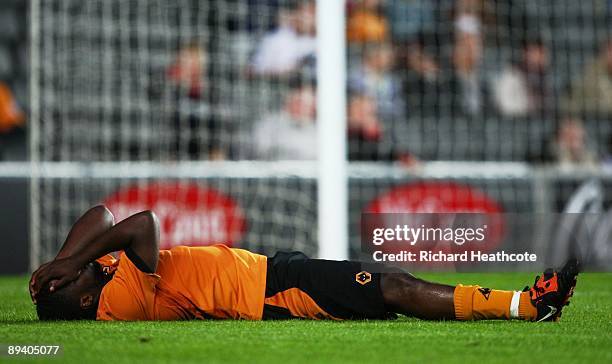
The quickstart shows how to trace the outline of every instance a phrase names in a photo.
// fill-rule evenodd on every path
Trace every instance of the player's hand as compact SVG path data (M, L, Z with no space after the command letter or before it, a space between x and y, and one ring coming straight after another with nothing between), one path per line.
M37 294L45 287L49 284L49 291L52 292L77 279L80 274L82 267L72 259L68 258L61 258L47 263L39 268L32 276L30 284L30 293L35 303Z
M37 269L37 270L32 273L28 286L32 301L35 305L36 302L35 297L33 289L36 279L37 273L43 268L50 264L52 262L48 262L43 264Z

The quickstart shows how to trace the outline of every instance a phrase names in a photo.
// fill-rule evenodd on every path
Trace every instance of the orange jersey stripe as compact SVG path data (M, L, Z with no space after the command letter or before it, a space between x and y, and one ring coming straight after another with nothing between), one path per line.
M285 308L290 312L292 316L303 318L307 318L319 320L322 319L326 319L341 320L338 318L334 317L318 306L314 300L309 295L297 288L292 288L279 292L273 296L265 298L264 304Z

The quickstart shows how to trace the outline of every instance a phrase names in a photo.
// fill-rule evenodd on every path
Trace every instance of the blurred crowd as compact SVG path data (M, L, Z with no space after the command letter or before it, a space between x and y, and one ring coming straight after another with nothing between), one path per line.
M556 81L553 65L550 34L542 34L536 29L522 28L502 46L513 51L508 57L498 57L494 66L487 64L486 53L497 54L495 33L500 22L517 22L497 15L494 1L482 0L433 1L407 0L348 0L347 5L346 37L348 45L347 104L349 155L350 160L417 162L422 157L411 148L415 138L410 125L418 120L421 125L440 118L478 120L486 123L487 118L501 118L513 122L518 119L535 123L552 119L553 128L546 134L538 136L545 147L523 156L522 160L537 163L590 166L609 159L607 154L597 153L584 126L583 118L595 118L605 123L612 114L612 41L597 39L598 53L586 62L582 74L571 75L563 85ZM268 29L252 47L250 61L245 73L249 78L270 80L288 86L279 108L259 117L235 149L215 150L210 156L217 158L280 159L316 159L316 83L314 78L316 63L316 38L315 1L305 0L276 2L251 0L249 11L256 15L274 8L277 20L265 25Z
M27 63L25 59L27 55L26 48L27 31L26 16L27 2L0 2L0 160L25 160L26 140L25 131L27 92Z
M508 138L524 138L526 144L536 137L544 147L531 152L529 148L517 159L535 163L557 163L561 165L594 166L612 161L612 135L608 126L612 113L612 38L605 34L592 38L593 44L584 44L584 49L596 49L584 62L581 72L560 77L558 73L569 70L554 67L553 35L530 23L526 16L512 9L513 1L501 2L505 12L499 13L500 2L483 0L348 0L346 26L348 69L347 78L348 156L350 160L369 161L396 161L412 165L425 158L414 146L430 143L442 149L452 136L435 130L439 120L465 120L468 125L482 124L491 118L517 124L516 130L526 130L525 135L509 135ZM216 93L211 45L201 39L192 39L183 44L163 72L164 86L171 90L176 104L191 103L194 109L211 111L175 116L174 124L178 131L174 142L177 149L186 148L190 159L282 159L307 160L316 158L316 9L314 0L248 0L248 19L242 21L240 31L264 30L250 46L248 65L236 76L255 82L263 81L285 88L276 107L254 116L249 128L232 129L224 116L222 102ZM11 98L9 90L0 85L0 135L23 124L23 113ZM542 134L529 135L530 126L547 120L552 127ZM608 136L590 135L584 120L598 120L598 131L607 131ZM425 134L431 139L418 141ZM595 146L603 140L606 146ZM414 133L416 124L421 133Z

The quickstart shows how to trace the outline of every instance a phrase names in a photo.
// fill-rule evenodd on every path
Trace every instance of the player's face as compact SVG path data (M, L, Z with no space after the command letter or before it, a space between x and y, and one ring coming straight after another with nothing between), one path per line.
M66 297L69 297L76 304L80 305L81 309L88 309L97 305L102 288L104 285L103 276L98 272L96 272L97 267L90 263L82 269L81 273L78 278L74 281L61 288L60 289Z
M72 289L73 289L77 292L83 292L90 291L94 288L102 285L102 282L99 281L99 274L97 274L94 264L90 263L83 268L78 278L74 281L70 283Z

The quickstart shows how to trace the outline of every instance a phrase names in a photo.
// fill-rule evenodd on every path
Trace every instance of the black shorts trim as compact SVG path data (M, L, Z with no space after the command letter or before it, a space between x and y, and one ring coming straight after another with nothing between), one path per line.
M388 312L385 306L380 286L381 274L372 272L381 272L381 266L374 269L368 269L371 264L349 261L334 261L309 258L301 252L280 252L267 260L266 297L271 297L287 289L298 288L312 298L318 306L329 314L340 319L383 319L396 318L394 314ZM265 305L262 319L282 319L293 318L287 309L279 307ZM359 275L363 271L367 272L367 276Z

